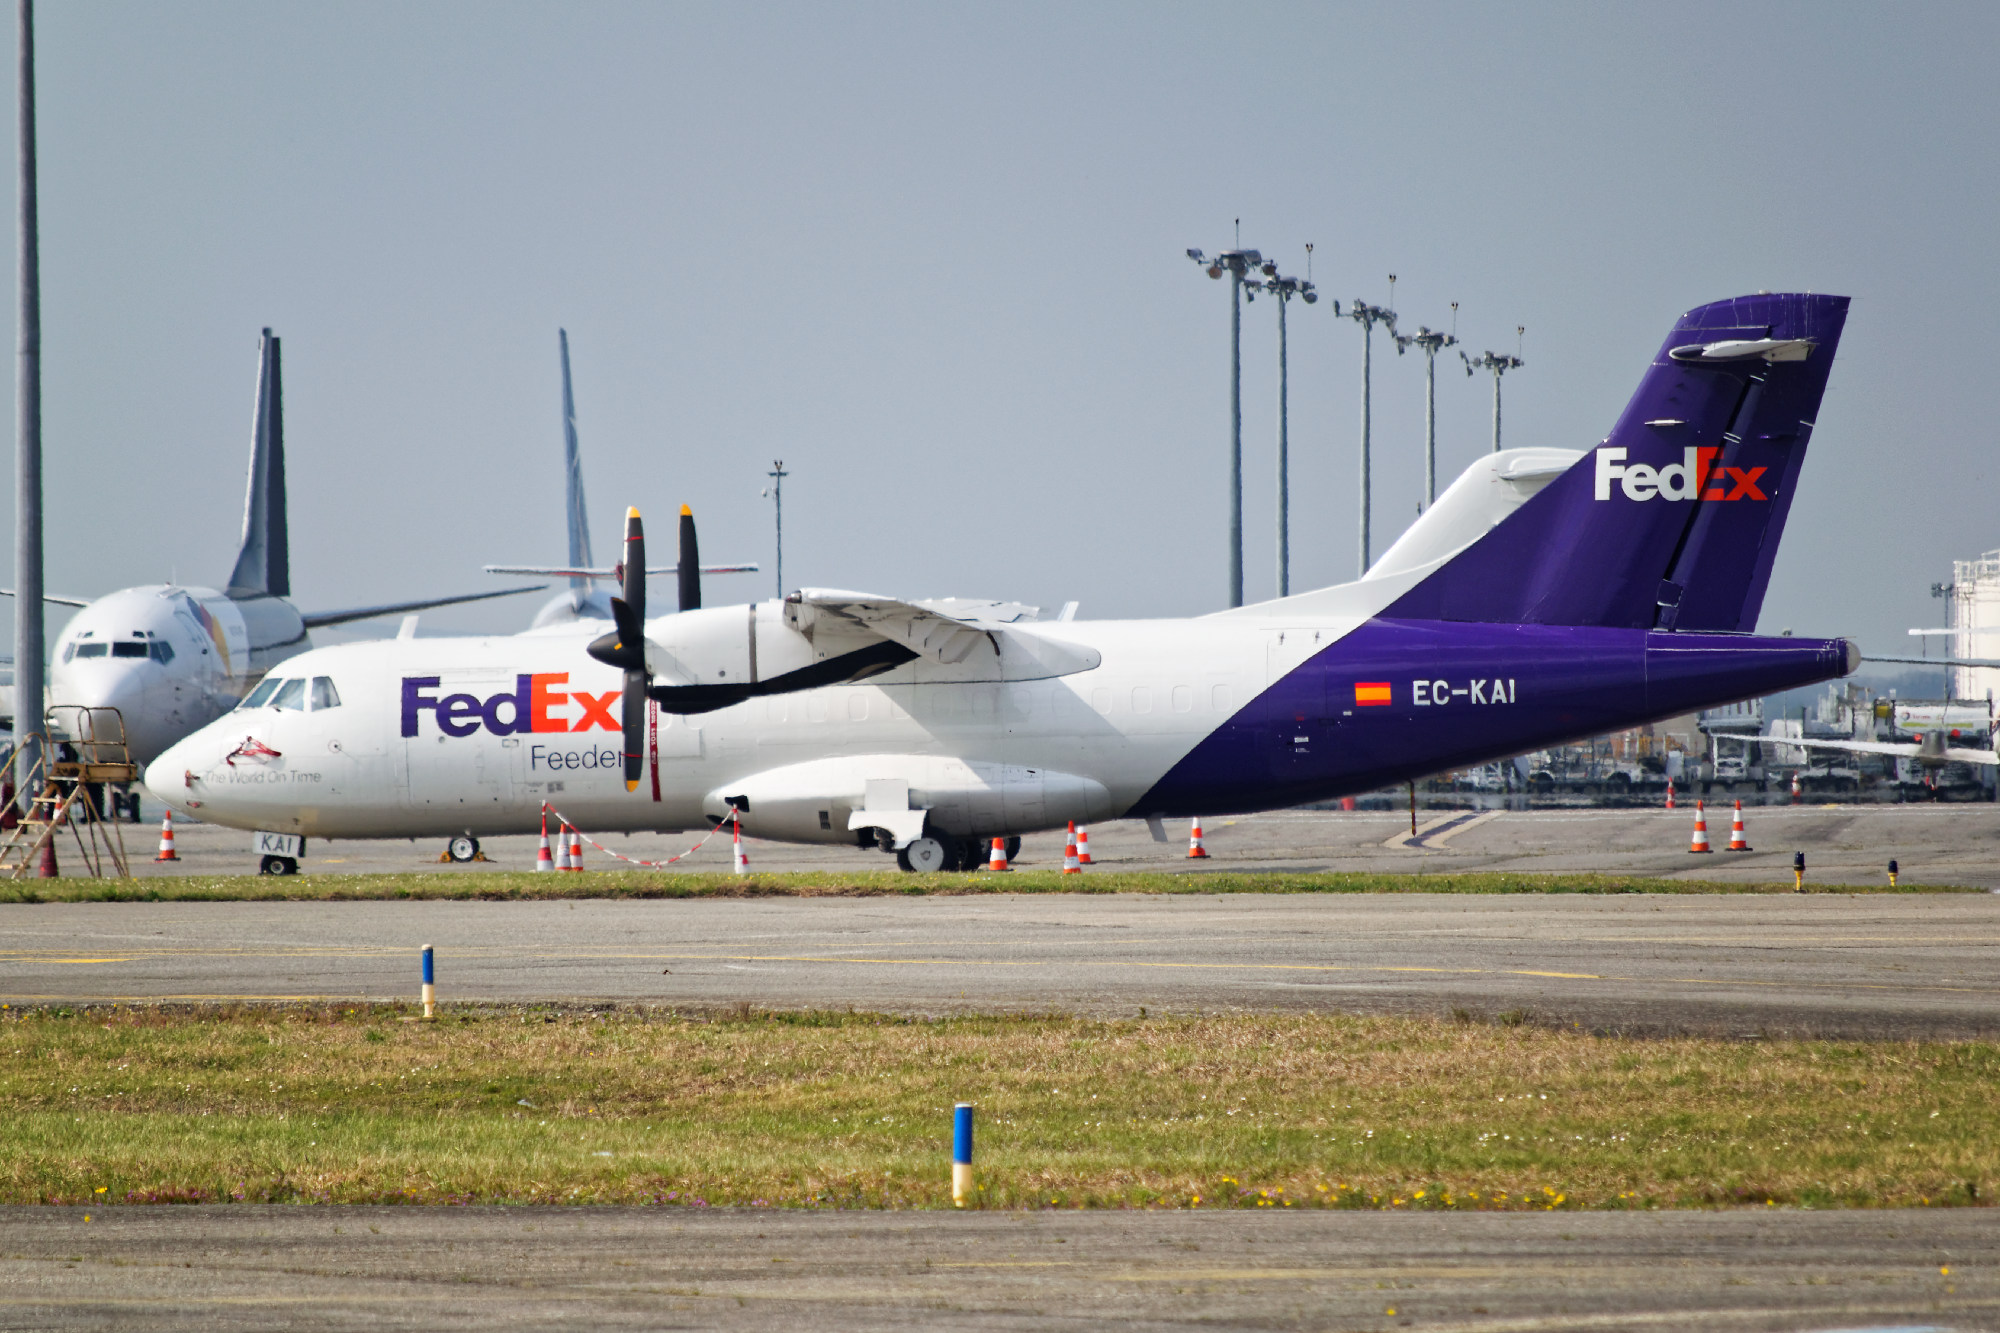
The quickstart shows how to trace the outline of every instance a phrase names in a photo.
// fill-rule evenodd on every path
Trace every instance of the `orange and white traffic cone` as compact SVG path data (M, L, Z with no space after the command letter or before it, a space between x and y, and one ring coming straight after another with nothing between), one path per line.
M583 840L579 829L572 827L570 831L569 851L570 859L569 869L574 872L581 872L584 868L584 857Z
M1704 803L1698 800L1696 818L1689 853L1712 853L1706 828Z
M1210 857L1205 848L1202 828L1199 816L1192 820L1189 851L1186 856L1190 859L1204 859Z
M1731 834L1726 850L1734 852L1747 852L1752 850L1746 839L1742 816L1740 798L1735 803Z
M1092 865L1093 861L1090 853L1088 829L1086 825L1077 825L1078 857L1080 865Z
M999 837L991 838L991 846L987 870L995 872L1004 872L1010 870L1006 853L1005 840Z
M1665 809L1670 810L1675 809L1675 793L1673 779L1667 779L1666 790Z
M547 826L547 807L544 806L541 815L540 837L535 868L536 872L552 872L556 867L551 855Z
M175 847L175 838L173 830L171 808L163 813L161 833L156 862L173 862L179 860Z
M1799 774L1795 771L1791 778L1790 791L1791 803L1795 805L1801 803L1801 783Z
M554 866L557 871L568 871L572 868L569 837L569 828L565 822L558 827L556 853Z
M743 848L741 834L740 817L732 819L733 861L733 873L740 875L747 874L748 865L747 856Z
M1062 874L1082 874L1082 868L1079 862L1075 824L1072 820L1068 825L1068 833Z

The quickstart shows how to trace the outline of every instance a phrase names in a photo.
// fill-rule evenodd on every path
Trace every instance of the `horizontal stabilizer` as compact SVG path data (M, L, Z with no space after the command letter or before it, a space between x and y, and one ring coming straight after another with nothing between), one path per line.
M543 590L549 585L539 584L530 586L476 594L459 595L341 610L306 614L302 618L306 628L311 629L385 616L410 613L443 606L473 602Z
M1929 658L1883 657L1864 655L1863 661L1902 664L1910 664L1939 667L1959 667L1992 668L2000 667L2000 659L1980 658Z
M616 581L622 576L617 567L534 566L530 565L487 565L482 567L484 572L505 575L582 578ZM755 563L707 565L699 566L700 573L707 574L758 572L761 567ZM678 565L659 566L646 569L647 576L677 575Z

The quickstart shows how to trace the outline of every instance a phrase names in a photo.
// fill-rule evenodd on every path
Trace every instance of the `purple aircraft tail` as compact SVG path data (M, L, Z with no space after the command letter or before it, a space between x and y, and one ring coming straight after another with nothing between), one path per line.
M1612 432L1603 443L1504 521L1381 614L1388 618L1753 632L1844 321L1847 297L1762 293L1691 310L1677 323Z

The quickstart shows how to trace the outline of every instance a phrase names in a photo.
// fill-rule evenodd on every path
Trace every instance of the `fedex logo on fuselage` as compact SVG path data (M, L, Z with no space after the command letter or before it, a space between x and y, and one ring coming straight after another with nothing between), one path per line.
M1595 452L1595 500L1609 501L1614 480L1627 500L1644 501L1657 497L1672 501L1699 499L1709 501L1768 500L1759 483L1767 467L1736 468L1715 466L1720 447L1686 447L1682 462L1657 468L1644 464L1626 464L1626 447L1599 447Z
M440 677L404 677L401 684L401 736L417 737L421 713L431 711L441 734L465 738L482 728L499 736L527 733L580 732L594 729L615 732L622 730L612 710L621 693L617 689L600 693L555 689L569 682L568 672L517 675L515 688L482 698L470 693L431 694L440 687ZM581 708L579 717L557 716L573 702Z

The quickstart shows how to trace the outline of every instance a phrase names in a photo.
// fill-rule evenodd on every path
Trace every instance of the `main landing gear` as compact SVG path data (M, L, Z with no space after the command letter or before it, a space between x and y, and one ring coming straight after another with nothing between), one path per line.
M964 839L935 834L926 834L896 853L898 866L904 871L934 873L982 869L987 864L991 838ZM1005 838L1005 847L1010 863L1018 854L1021 842L1018 837Z
M260 859L259 874L266 876L292 876L298 874L298 862L295 858L271 855L265 855Z
M470 834L451 839L448 844L446 854L452 863L468 863L480 859L480 842Z

